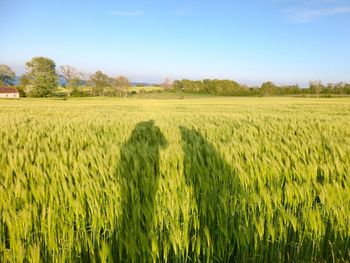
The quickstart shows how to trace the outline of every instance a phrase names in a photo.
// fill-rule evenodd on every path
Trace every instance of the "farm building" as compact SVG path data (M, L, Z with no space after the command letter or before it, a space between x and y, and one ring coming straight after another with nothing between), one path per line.
M0 98L19 98L19 91L14 87L0 87Z

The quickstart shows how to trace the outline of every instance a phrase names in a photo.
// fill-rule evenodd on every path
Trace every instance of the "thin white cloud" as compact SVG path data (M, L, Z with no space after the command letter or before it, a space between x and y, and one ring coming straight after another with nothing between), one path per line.
M310 10L300 9L293 9L286 11L287 15L287 16L291 21L296 22L300 22L302 23L311 21L321 17L334 15L345 14L350 14L350 6L346 7L335 7L319 9Z
M142 11L109 11L108 14L114 16L121 16L130 17L141 16L145 13Z

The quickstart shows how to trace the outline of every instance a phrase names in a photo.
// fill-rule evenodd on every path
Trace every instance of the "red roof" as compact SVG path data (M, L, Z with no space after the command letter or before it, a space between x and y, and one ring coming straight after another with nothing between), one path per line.
M0 93L19 93L17 89L14 87L0 87Z

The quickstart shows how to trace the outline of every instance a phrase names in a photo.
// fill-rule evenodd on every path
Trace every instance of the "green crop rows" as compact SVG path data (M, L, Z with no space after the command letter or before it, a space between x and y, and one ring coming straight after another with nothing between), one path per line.
M350 99L207 98L186 100L96 99L60 101L56 100L0 100L0 262L216 262L345 262L350 260Z

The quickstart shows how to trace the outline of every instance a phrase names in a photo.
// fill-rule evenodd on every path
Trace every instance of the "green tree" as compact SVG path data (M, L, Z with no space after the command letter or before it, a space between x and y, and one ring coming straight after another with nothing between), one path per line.
M29 92L31 88L30 79L28 75L26 74L22 74L19 80L19 86L18 84L17 88L19 92L21 97L26 97Z
M172 88L177 91L182 91L184 90L184 86L181 80L175 80L173 83L173 84Z
M54 61L48 58L42 57L35 57L26 63L27 71L27 76L32 86L30 92L31 95L37 97L47 97L51 96L57 87L58 83L58 76L56 72L56 66Z
M13 85L15 78L15 73L9 66L5 65L0 65L0 84L5 85Z
M260 90L263 96L269 96L273 95L273 93L276 88L275 84L270 81L263 83L261 86Z
M113 81L113 86L118 94L119 94L119 96L127 95L127 90L129 86L130 88L130 82L128 78L123 76L117 76Z
M130 87L130 81L124 76L117 76L113 81L113 87L115 88L116 94L117 92L120 96L127 95L127 88Z
M90 76L90 81L93 86L93 91L94 95L102 96L105 88L111 86L111 80L109 76L105 74L100 71L96 71L93 75Z

